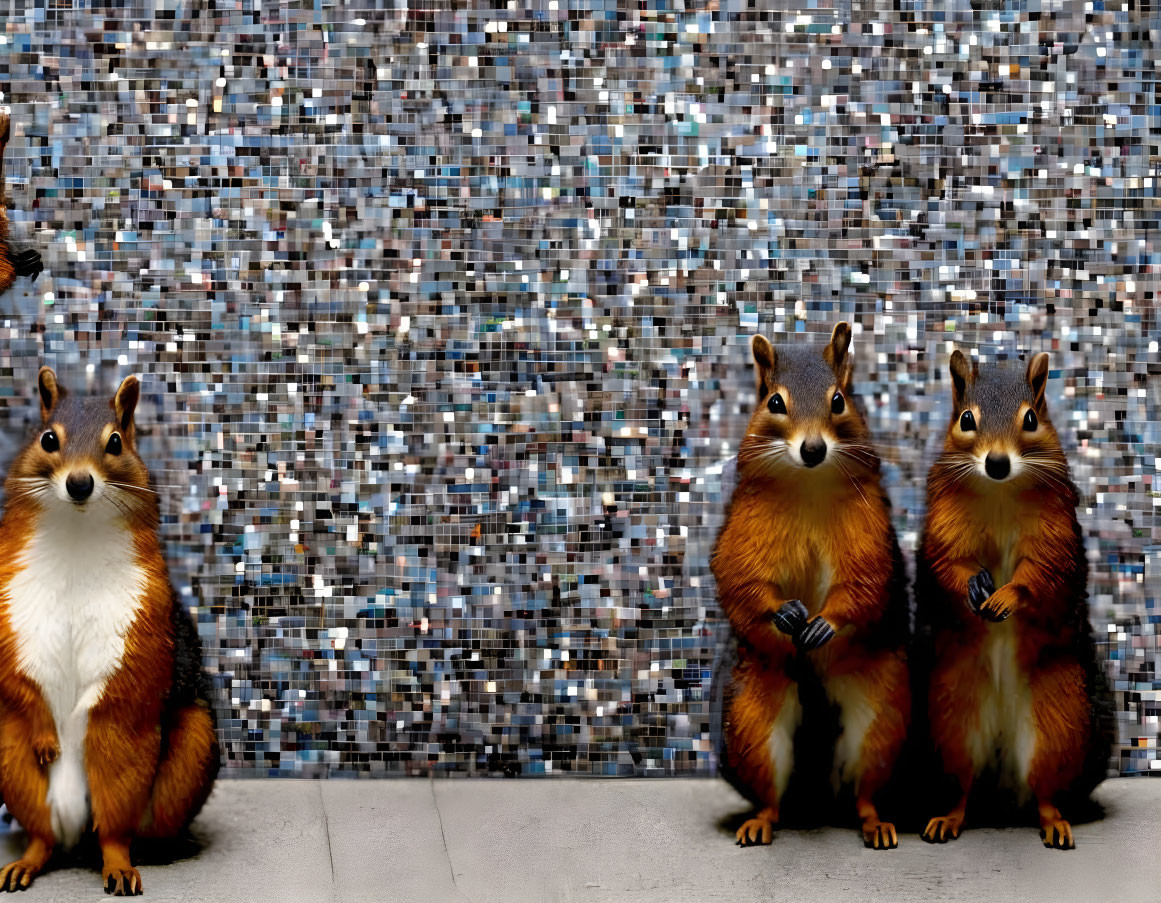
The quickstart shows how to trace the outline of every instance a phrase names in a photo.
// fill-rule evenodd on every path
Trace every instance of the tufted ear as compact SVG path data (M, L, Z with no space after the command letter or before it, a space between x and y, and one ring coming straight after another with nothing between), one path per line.
M969 364L967 358L958 348L952 354L950 360L950 370L953 386L953 396L958 406L962 404L966 391L967 386L975 380L976 366Z
M841 320L833 329L830 341L823 351L823 357L835 373L838 384L844 387L849 384L852 370L848 351L851 339L852 331L849 323Z
M1042 352L1033 356L1028 366L1026 377L1034 398L1034 405L1038 410L1043 408L1046 386L1049 370L1049 354Z
M776 352L769 340L758 333L751 338L750 346L755 368L756 385L759 401L768 394L773 383L773 374L775 369L777 357Z
M132 425L134 412L139 399L140 391L140 385L136 376L130 375L123 380L111 402L118 425L122 431L129 431Z
M58 384L55 373L50 367L42 366L38 374L38 388L42 418L43 421L47 421L52 411L61 398L66 394L64 388Z

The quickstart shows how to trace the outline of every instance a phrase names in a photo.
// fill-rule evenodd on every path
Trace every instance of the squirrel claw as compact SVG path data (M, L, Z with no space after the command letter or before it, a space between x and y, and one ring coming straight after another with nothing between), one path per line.
M56 737L50 734L35 737L32 742L32 748L38 764L42 767L46 767L56 760L60 752L60 748Z
M800 600L795 599L786 601L771 617L773 622L780 631L793 637L797 637L806 626L808 613L806 608Z
M968 580L968 602L973 612L979 614L985 602L997 591L992 576L987 568L981 568L979 572Z
M132 867L121 868L103 869L104 892L116 896L134 896L142 894L142 887L140 875L137 869Z
M29 249L16 254L13 258L14 269L17 275L30 277L34 281L44 269L40 253L34 249Z
M823 645L835 636L834 628L823 617L819 616L809 623L805 629L797 636L797 643L803 650L813 650Z

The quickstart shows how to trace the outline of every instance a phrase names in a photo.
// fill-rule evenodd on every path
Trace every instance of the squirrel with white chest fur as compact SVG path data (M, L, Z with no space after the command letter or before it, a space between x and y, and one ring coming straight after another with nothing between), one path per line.
M134 413L140 390L136 377L125 378L112 400L68 397L51 369L41 368L38 381L42 421L33 438L14 460L5 483L7 502L0 526L0 797L28 835L24 856L0 870L0 890L24 890L47 864L54 849L69 849L91 826L102 853L102 884L107 893L130 895L142 892L141 876L130 860L133 839L175 837L188 825L208 797L220 763L207 676L202 668L196 627L171 586L159 536L159 504L146 467L137 452Z

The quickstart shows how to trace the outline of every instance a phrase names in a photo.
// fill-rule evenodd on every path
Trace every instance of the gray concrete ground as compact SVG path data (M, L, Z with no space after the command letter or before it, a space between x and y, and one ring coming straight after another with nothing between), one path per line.
M1034 829L975 829L947 846L932 846L905 834L895 852L866 851L854 830L782 831L770 847L741 849L721 824L747 807L723 782L714 780L412 780L368 781L221 781L195 827L197 846L175 862L141 865L146 900L227 903L321 901L534 901L706 901L710 900L813 901L912 901L1150 903L1161 901L1161 780L1121 779L1107 782L1096 794L1107 810L1104 820L1075 827L1076 851L1045 850ZM40 877L24 898L29 901L104 900L95 861L62 863ZM19 855L21 838L10 835L8 856Z

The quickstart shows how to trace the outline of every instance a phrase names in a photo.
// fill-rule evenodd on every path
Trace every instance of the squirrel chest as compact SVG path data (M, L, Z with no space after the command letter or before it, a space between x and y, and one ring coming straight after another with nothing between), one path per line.
M943 534L957 537L951 552L953 557L969 558L990 571L997 586L1001 586L1010 581L1024 551L1030 541L1034 541L1039 533L1039 509L1032 503L1018 499L991 499L983 498L970 504L959 504L949 507L943 515L947 522L956 524L956 529Z
M84 747L89 711L98 703L110 677L118 671L126 651L126 637L141 606L146 580L136 557L131 531L111 522L45 512L25 542L18 565L3 592L9 627L13 631L20 670L39 686L55 722L62 752L49 767L48 801L56 840L67 845L76 843L89 816L88 787L84 761Z
M841 532L836 525L817 518L818 510L800 510L801 500L792 506L776 500L749 500L742 506L736 506L720 548L721 560L718 567L733 571L735 577L747 575L778 586L785 598L799 598L812 614L817 613L836 579L835 555L842 546Z

